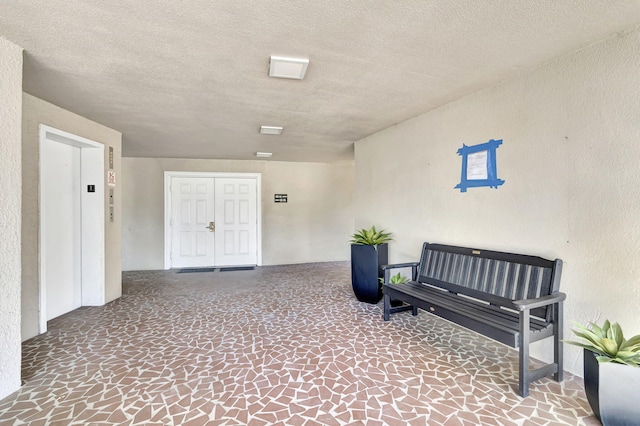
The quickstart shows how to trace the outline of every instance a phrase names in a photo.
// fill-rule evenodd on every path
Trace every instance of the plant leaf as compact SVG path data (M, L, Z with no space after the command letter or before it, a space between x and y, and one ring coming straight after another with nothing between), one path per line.
M637 347L636 351L640 349L640 335L636 335L627 340L620 345L620 350L626 349L629 348Z
M600 363L604 363L613 362L613 358L606 356L596 356L597 361Z
M590 322L591 328L592 331L601 338L607 337L606 335L606 331L605 331L600 327L596 324L592 322Z
M618 353L616 355L617 358L624 359L632 359L638 355L637 353L630 351L618 351Z
M637 367L637 363L634 362L629 360L623 359L617 357L613 359L611 359L611 362L628 365L628 366Z
M624 341L624 338L622 330L619 324L617 322L612 325L610 329L611 333L611 339L615 341L616 345L618 349Z
M576 336L580 337L592 343L595 347L599 347L601 352L604 352L604 347L602 344L602 339L591 331L587 329L582 326L579 327L583 330L582 332L574 329L573 331Z
M599 348L592 345L574 341L571 341L563 340L563 342L569 344L581 347L589 350L597 354L601 354L603 353L602 349Z
M617 355L618 351L618 346L615 340L614 340L610 338L604 338L606 339L602 339L602 345L606 351L606 353L614 357Z

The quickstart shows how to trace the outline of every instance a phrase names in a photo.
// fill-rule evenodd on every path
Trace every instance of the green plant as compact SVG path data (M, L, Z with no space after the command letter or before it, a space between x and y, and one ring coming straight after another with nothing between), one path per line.
M374 225L369 229L361 229L352 235L352 239L350 240L350 244L363 245L369 245L376 246L380 244L386 243L392 240L391 233L388 233L383 230L377 231Z
M601 327L590 321L590 328L584 326L575 322L573 331L575 335L585 340L586 342L567 341L567 343L585 348L597 354L596 357L599 363L611 362L629 365L637 368L640 363L640 335L633 336L628 340L624 338L622 330L618 323L611 324L607 319Z
M390 280L389 282L393 284L404 284L408 282L409 280L407 277L403 276L399 273L395 275L390 276ZM380 283L384 283L384 278L379 278Z

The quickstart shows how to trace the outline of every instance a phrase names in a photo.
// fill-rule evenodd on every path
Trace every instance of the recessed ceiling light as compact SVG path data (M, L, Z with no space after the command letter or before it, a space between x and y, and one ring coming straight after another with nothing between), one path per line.
M283 127L279 126L261 126L260 131L261 134L274 135L279 135L283 132Z
M272 156L272 153L268 152L256 152L256 157L264 158L268 158Z
M271 56L270 58L269 77L293 79L303 79L305 75L309 63L309 59L297 58L291 58L275 56Z

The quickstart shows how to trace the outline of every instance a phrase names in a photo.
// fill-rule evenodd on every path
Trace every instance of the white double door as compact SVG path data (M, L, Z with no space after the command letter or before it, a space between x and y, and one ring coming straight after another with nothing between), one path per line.
M257 265L257 180L252 178L205 177L172 177L170 190L171 196L171 267L177 268L186 267Z

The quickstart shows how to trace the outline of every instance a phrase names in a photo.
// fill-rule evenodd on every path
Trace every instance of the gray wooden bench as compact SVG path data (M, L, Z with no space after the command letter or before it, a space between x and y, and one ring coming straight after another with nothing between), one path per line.
M390 314L411 309L416 316L419 308L519 350L519 394L523 397L529 396L529 383L552 374L557 382L563 381L562 331L563 327L563 303L567 295L558 291L562 266L561 259L549 260L533 256L445 245L424 243L419 262L382 266L385 272L384 297L384 320L389 322ZM552 336L554 347L554 362L534 370L529 367L529 343ZM412 281L404 284L389 284L392 269L412 267ZM391 301L405 301L403 306L392 307Z

